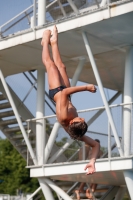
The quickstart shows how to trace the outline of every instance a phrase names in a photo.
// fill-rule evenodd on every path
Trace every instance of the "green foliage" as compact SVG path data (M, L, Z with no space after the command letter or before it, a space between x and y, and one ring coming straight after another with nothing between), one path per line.
M10 143L7 139L4 140L0 139L0 180L2 180L4 181L0 183L0 193L13 195L17 195L16 194L17 189L21 189L23 192L24 193L31 193L37 189L39 185L37 179L31 179L29 173L29 169L25 169L26 163L25 161L21 156L16 150Z

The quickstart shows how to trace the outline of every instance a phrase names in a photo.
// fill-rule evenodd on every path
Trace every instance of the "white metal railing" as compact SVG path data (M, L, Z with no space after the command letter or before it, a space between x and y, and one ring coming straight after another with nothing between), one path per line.
M30 6L26 9L21 12L17 15L13 17L13 18L9 20L1 26L0 27L0 34L2 37L2 33L4 33L5 31L2 32L2 28L3 28L12 22L19 17L24 14L32 8L33 8L33 5ZM17 22L14 24L17 25L15 24L19 22L20 20ZM11 28L13 25L10 26L10 27ZM32 10L32 12L33 12L33 11ZM25 15L25 17L26 17L26 16Z
M98 131L97 132L92 130L87 131L86 135L90 134L89 135L89 137L95 138L94 134L97 135L98 138L102 137L107 138L106 141L107 141L106 152L102 155L102 159L103 158L108 156L109 161L112 156L119 156L119 154L117 151L117 146L113 133L110 127L110 125L108 121L107 116L103 116L106 117L103 128L106 124L106 133L102 133ZM123 122L122 114L124 106L130 105L132 111L132 106L133 104L132 102L130 103L123 103L119 104L111 105L109 107L113 116L114 120L116 127L118 135L120 142L122 142L123 128L122 126ZM80 110L78 111L79 115L82 114L82 118L85 112L88 118L90 114L90 120L92 116L93 117L92 111L95 115L94 111L95 111L103 110L105 115L106 114L104 105L101 107L88 109L84 110ZM72 143L71 139L69 144L69 142L61 146L60 148L55 154L56 159L62 154L66 151L70 150L70 147L69 147ZM78 154L81 148L80 144L79 147L75 149L75 147L72 147L71 149L73 153L67 158L67 162L73 160L73 159L76 155L77 158L75 159L78 159L77 153ZM53 115L49 116L45 116L41 118L28 119L27 121L28 125L30 123L34 123L39 120L41 119L44 120L52 118L56 121L56 115ZM48 161L47 163L53 163L55 159L54 160L54 156L52 156ZM131 150L131 154L133 154L133 145L131 144L129 144ZM131 138L133 138L133 131L131 126ZM115 152L113 153L117 155L112 155L112 152L115 148L116 150ZM96 127L97 122L94 121ZM131 120L132 118L132 112L131 113ZM97 129L99 130L99 128L97 125ZM117 109L119 109L119 114ZM91 124L90 127L88 128L91 128ZM83 157L85 157L84 154ZM119 119L119 124L118 122ZM100 118L99 116L98 118ZM73 142L75 142L74 140Z
M90 10L97 9L95 8L99 9L107 5L109 9L112 2L108 0L95 0L91 1L91 2L87 0L86 2L84 1L79 0L79 3L75 5L72 0L68 0L68 3L66 4L61 3L60 0L53 0L51 3L51 0L47 6L46 4L46 14L45 12L46 17L46 21L45 23L53 22L63 18L66 18L70 16L75 14L75 15L86 12ZM28 18L29 24L30 26L27 27L27 29L32 28L34 32L36 26L38 26L37 20L38 16L38 1L36 0L34 0L32 5L27 8L12 18L2 25L0 27L0 37L6 37L3 34L15 26L23 20L23 19ZM6 35L13 34L14 34L14 32L10 32ZM49 18L48 15L47 15L49 12ZM19 28L18 31L20 31ZM32 17L31 15L32 13Z

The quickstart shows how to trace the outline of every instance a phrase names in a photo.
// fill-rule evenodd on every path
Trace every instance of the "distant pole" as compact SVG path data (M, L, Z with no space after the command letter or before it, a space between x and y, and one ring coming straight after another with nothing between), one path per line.
M38 26L44 25L46 22L46 0L38 0Z
M45 120L41 119L36 121L36 153L38 164L39 165L43 165L44 163L44 152L46 140L46 127ZM45 73L44 69L38 69L37 78L37 105L36 114L36 118L42 118L44 115L44 91L45 77ZM42 191L44 195L46 200L54 200L52 193L49 187L44 181L42 178L38 178L38 180L42 189Z
M133 101L133 47L129 48L131 49L128 49L126 57L125 70L124 87L124 92L123 97L124 103L129 103ZM124 154L125 156L129 156L130 155L131 145L131 128L132 118L131 120L132 112L132 105L125 105L123 109L123 127L124 149Z
M124 92L123 97L124 103L128 103L133 101L133 47L130 47L127 52L126 58L125 69L124 86ZM130 156L131 152L131 145L133 145L131 141L131 134L132 116L132 105L125 105L123 109L123 135L124 151L124 155L126 156ZM124 175L126 183L131 199L133 199L133 171L124 170Z

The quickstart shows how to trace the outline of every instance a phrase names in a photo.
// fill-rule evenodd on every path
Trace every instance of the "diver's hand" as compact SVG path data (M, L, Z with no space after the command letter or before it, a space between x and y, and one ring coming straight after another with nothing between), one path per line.
M94 93L95 93L97 89L96 88L93 84L88 84L87 87L87 91Z

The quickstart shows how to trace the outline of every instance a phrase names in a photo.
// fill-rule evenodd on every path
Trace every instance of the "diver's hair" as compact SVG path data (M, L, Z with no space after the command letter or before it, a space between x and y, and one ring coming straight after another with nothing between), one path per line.
M96 139L94 140L97 141L99 144L100 142L100 140Z
M70 126L69 124L68 131L68 132L71 138L75 140L77 140L81 138L86 132L88 127L86 123L87 122L73 122Z

